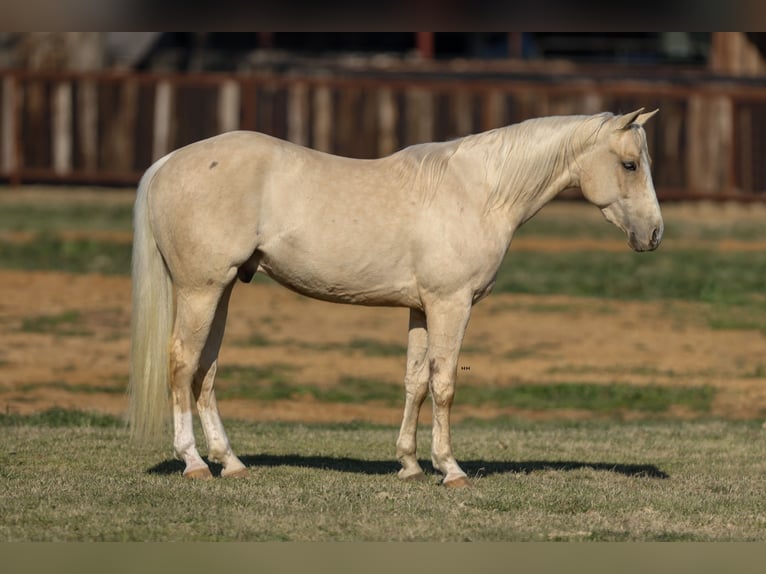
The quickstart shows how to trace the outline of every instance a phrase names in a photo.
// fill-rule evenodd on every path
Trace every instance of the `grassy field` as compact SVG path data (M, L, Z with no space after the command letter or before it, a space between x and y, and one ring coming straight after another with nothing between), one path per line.
M252 475L247 479L194 482L180 480L181 464L166 455L126 447L126 436L119 419L55 411L31 417L1 416L0 478L6 493L0 528L0 538L7 541L249 540L254 541L701 541L766 540L766 441L759 424L721 421L616 423L594 422L571 423L506 420L465 422L456 426L455 447L475 483L472 489L455 491L438 487L436 474L425 483L403 483L397 479L392 447L397 429L363 424L329 425L230 423L229 431ZM427 437L420 446L427 453Z
M250 469L250 478L193 483L179 479L182 468L169 451L145 450L129 445L120 417L60 408L36 414L0 413L0 485L5 493L0 521L0 541L176 540L325 541L725 541L766 540L766 434L761 419L726 419L712 415L724 379L747 379L755 386L766 385L766 362L735 362L711 373L647 364L606 367L568 363L544 371L545 379L531 382L514 368L531 356L552 356L556 350L523 341L498 357L513 367L503 385L467 384L458 389L457 402L475 409L509 407L546 415L538 417L508 416L460 421L453 430L455 454L473 479L474 488L457 492L440 488L435 473L427 483L405 484L396 479L395 426L365 422L325 424L226 420L231 441ZM607 319L622 302L657 302L677 322L712 333L739 331L761 341L766 333L766 253L763 220L683 216L669 208L665 243L655 254L631 254L618 230L603 222L595 208L573 219L565 209L542 213L521 230L499 274L495 292L541 295L511 311L573 318L595 311ZM94 273L126 279L130 269L131 201L27 201L22 197L0 202L0 269L56 270L74 277ZM386 379L351 372L338 375L339 384L315 384L301 375L301 353L354 355L369 363L403 358L403 345L360 332L345 342L296 339L256 326L245 335L235 331L227 345L236 356L287 348L289 354L257 365L234 360L220 366L219 400L253 400L265 405L298 400L319 408L338 404L401 405L400 372L385 368ZM61 347L80 350L96 337L125 341L127 324L121 310L61 307L11 320L0 316L0 329ZM66 361L59 377L15 385L19 392L47 391L120 396L125 390L125 373L101 378L97 385L69 381ZM476 367L496 359L474 341L463 353ZM429 458L430 429L424 424L419 434L421 458ZM585 413L587 420L567 420L563 412ZM583 241L584 248L566 249L568 241ZM543 296L577 297L562 303ZM0 372L9 365L0 351ZM603 242L623 249L601 249ZM679 411L691 420L674 419Z

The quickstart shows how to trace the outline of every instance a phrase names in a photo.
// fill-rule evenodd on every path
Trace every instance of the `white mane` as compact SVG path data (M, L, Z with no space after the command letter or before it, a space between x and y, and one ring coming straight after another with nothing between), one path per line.
M485 209L489 211L517 202L526 203L559 174L589 143L594 141L600 129L613 115L608 113L591 116L557 116L538 118L445 142L418 144L409 147L393 155L405 161L405 165L415 171L415 188L421 191L426 202L436 194L455 154L461 152L483 156L484 161L479 164L487 167L482 187L487 195Z

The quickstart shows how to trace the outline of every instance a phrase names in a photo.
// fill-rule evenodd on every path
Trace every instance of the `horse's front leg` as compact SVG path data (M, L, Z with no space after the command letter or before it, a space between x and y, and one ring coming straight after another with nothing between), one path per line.
M417 426L420 409L428 392L429 371L427 359L427 335L425 314L421 310L411 309L410 313L406 371L405 378L405 389L406 395L404 412L399 436L396 444L397 450L397 457L402 466L398 474L400 478L420 480L426 478L416 457L417 437Z
M458 298L439 302L428 308L428 356L430 371L429 383L433 401L433 420L432 461L435 468L445 475L442 483L446 486L461 487L470 485L467 475L460 467L452 454L450 430L450 414L455 392L456 373L459 353L466 327L470 316L471 304L470 297Z

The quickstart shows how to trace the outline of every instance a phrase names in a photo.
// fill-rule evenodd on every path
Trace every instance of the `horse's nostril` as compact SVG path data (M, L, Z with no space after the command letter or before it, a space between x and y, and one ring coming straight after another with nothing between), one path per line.
M659 227L654 229L651 239L651 243L652 249L656 249L659 245L661 241L662 237L662 231L661 227Z

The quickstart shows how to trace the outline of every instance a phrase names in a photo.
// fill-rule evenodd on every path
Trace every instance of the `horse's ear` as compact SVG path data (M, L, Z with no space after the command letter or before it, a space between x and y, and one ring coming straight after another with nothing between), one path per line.
M652 117L659 112L659 109L652 110L654 111L641 114L635 119L635 123L636 123L642 126Z
M627 130L636 120L640 115L643 112L644 108L640 108L633 112L623 115L616 117L614 121L615 121L617 126L615 130Z

